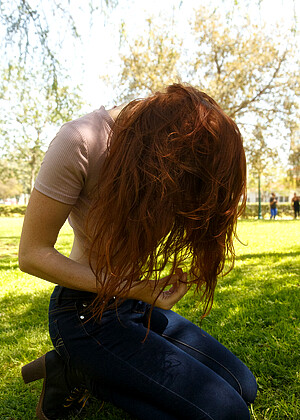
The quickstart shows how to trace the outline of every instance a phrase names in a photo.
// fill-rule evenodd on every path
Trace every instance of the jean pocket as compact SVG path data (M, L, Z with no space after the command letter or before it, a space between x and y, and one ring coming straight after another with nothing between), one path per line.
M66 348L63 340L59 331L59 328L57 320L55 320L49 324L49 332L51 340L54 346L54 347L60 356L67 362L69 361L69 354Z

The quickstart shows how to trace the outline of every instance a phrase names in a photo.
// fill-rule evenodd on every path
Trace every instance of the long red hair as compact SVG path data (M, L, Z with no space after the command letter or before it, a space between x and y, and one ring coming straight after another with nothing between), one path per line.
M96 313L101 315L104 307L112 296L126 293L138 279L157 281L162 270L170 263L170 275L179 267L184 267L189 273L188 279L189 285L195 284L205 303L204 312L208 312L211 306L218 275L231 270L234 262L233 238L235 234L237 218L244 209L246 200L246 163L241 135L237 126L208 95L188 85L175 84L145 99L132 101L122 110L115 122L109 141L106 160L100 170L98 189L89 215L91 243L90 260L97 279L98 295L96 302ZM230 262L228 269L224 270L226 259Z

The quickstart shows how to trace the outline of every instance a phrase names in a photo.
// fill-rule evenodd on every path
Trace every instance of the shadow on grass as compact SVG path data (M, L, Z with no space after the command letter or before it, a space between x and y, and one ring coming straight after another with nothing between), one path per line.
M237 262L250 261L237 267L227 276L220 280L216 290L214 306L210 315L203 321L202 328L206 330L242 359L253 372L258 380L259 392L257 400L254 406L256 419L288 419L297 418L297 407L295 403L295 381L298 363L299 345L297 332L299 292L299 270L297 264L291 264L299 255L299 251L282 253L260 253L243 255L237 258ZM46 290L28 294L9 294L0 299L1 322L0 327L1 365L4 369L2 373L0 419L33 420L35 408L42 385L41 381L25 386L20 375L21 366L51 349L51 345L47 332L47 315L50 292ZM93 400L85 415L80 417L92 420L113 420L132 419L128 415L109 404L105 404L104 408L100 411L101 403ZM201 312L192 293L188 293L177 305L178 312L192 321L199 324ZM286 405L285 414L282 410L283 400ZM272 406L272 417L266 414Z
M0 397L1 401L0 412L0 419L11 420L31 420L35 418L35 408L38 401L42 386L42 381L38 381L27 385L24 384L21 377L21 366L31 361L53 348L47 333L48 329L47 320L48 305L51 291L43 292L31 294L6 295L0 299L1 316L0 331L0 343L1 353L0 357L1 365L1 374ZM107 403L101 408L102 403L93 398L81 418L87 418L90 420L102 419L129 420L133 418L121 410Z
M216 289L213 308L208 317L201 322L201 309L192 293L177 304L178 312L203 328L227 347L247 365L257 378L259 390L258 397L254 406L256 415L255 419L273 419L280 420L297 418L299 414L296 399L296 388L295 381L299 365L299 339L297 330L299 326L299 252L288 252L284 253L265 253L240 256L237 261L251 260L235 268L229 275L220 280ZM285 404L285 413L281 410Z
M0 263L0 271L4 271L12 269L17 269L18 267L18 253L17 249L14 251L10 251L8 254L6 248L5 251L0 248L1 252Z
M11 294L3 296L0 300L1 313L0 336L0 342L2 341L2 348L14 345L17 352L18 348L18 344L25 340L30 343L29 339L36 340L37 332L47 328L47 316L49 293L43 292L33 294L16 294L15 296L13 292ZM25 354L28 354L25 348Z
M10 258L10 256L6 255L4 255L3 258L0 259L0 271L6 271L10 269L17 269L18 267L18 262Z

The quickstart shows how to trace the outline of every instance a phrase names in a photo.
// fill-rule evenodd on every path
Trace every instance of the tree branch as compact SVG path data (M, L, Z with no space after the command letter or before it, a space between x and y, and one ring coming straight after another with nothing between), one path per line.
M277 76L282 64L284 61L286 57L287 52L286 50L279 61L278 65L275 70L271 78L267 84L267 85L262 88L253 98L248 100L244 100L238 107L231 109L229 114L231 117L235 116L244 108L248 107L250 104L255 102L259 98L269 89L271 89L272 82L276 79Z

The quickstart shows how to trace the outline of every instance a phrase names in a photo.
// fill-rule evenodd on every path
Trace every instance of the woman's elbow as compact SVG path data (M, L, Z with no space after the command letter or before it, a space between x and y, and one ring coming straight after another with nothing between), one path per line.
M23 272L30 274L32 274L33 264L33 257L29 251L28 250L24 250L21 246L19 249L18 258L19 269Z
M27 258L24 255L24 254L19 251L18 258L18 262L19 268L22 272L26 272L27 273L29 271L28 262Z

